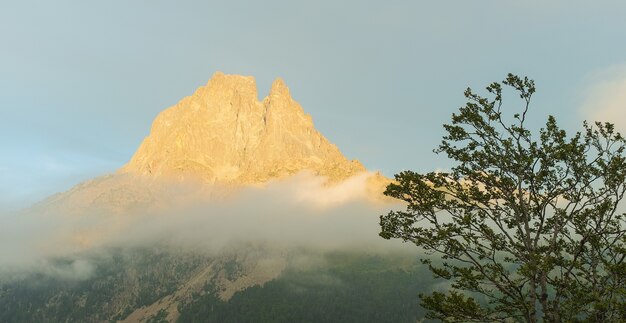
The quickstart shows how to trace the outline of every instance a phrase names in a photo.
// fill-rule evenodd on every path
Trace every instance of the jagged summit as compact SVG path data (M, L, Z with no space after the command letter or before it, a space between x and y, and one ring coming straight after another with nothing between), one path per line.
M262 183L272 178L281 178L306 170L328 178L332 181L342 180L366 170L359 162L347 160L340 151L315 129L311 118L291 96L289 89L280 77L273 82L269 95L259 103L255 79L249 76L227 75L217 71L206 85L199 88L190 96L160 113L154 121L149 136L145 138L133 157L119 172L180 179L197 178L207 182L218 182L244 184Z
M291 96L288 88L283 80L277 78L273 83L268 96L259 102L254 77L229 75L218 72L205 84L173 106L163 111L155 118L149 135L143 141L131 160L114 174L102 176L75 186L69 191L52 196L33 208L38 212L69 214L84 214L89 213L122 214L159 210L179 204L183 205L195 199L218 198L228 195L239 187L264 183L274 179L283 179L303 171L325 177L329 188L342 183L355 175L363 174L366 181L350 193L352 197L366 197L376 201L382 198L382 193L389 180L380 174L369 174L360 162L347 160L339 150L315 129L311 118Z

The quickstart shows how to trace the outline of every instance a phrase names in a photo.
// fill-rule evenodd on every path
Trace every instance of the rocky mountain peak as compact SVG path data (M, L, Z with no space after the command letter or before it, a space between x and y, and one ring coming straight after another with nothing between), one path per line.
M287 98L291 98L291 97L289 89L282 78L276 78L272 84L269 96L272 97Z
M192 178L208 182L243 184L261 183L273 178L281 178L305 170L327 177L332 181L342 180L366 170L359 162L347 160L340 151L315 129L311 118L291 96L289 89L280 77L273 82L269 95L259 103L255 79L249 76L227 75L217 71L206 85L197 89L195 93L160 113L154 121L150 132L128 164L123 167L119 172L161 177L169 177L181 179Z
M257 91L256 82L253 76L229 75L224 74L221 72L216 72L204 87L199 88L196 94L210 103L217 103L221 101L228 101L228 100L236 97L244 99L246 101L257 101Z
M68 191L50 197L33 208L37 212L64 214L128 214L162 210L179 204L184 205L194 199L217 198L228 195L237 187L264 183L273 179L283 179L303 171L327 178L323 184L330 189L346 183L350 187L364 177L367 181L363 186L351 193L355 196L366 196L373 201L381 201L382 193L389 180L380 174L368 174L359 161L346 159L337 148L315 129L312 119L292 97L284 81L280 79L275 80L268 96L259 102L254 77L225 74L218 72L205 84L173 106L159 113L153 122L150 133L143 141L129 162L115 174L103 176L80 184ZM349 182L352 177L358 181Z

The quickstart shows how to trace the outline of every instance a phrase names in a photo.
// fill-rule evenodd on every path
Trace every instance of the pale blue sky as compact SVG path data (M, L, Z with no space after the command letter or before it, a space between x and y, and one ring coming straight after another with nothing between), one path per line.
M0 0L0 209L20 207L58 191L65 190L84 179L114 171L130 158L158 113L207 82L215 71L256 76L260 97L265 96L274 77L283 77L295 98L312 117L318 129L348 156L390 176L403 169L430 170L449 166L444 157L432 154L442 135L441 126L463 102L462 92L468 85L479 89L511 72L535 78L539 90L530 119L538 125L551 113L568 129L577 129L584 117L593 117L596 107L590 98L616 98L626 82L626 3L619 1L480 1L252 1L17 1ZM613 112L601 115L618 118L622 101L608 100Z

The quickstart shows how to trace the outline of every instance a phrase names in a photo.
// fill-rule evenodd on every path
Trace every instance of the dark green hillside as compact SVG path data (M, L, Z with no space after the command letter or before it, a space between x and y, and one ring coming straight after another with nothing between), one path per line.
M288 268L279 278L264 285L250 288L235 294L228 302L220 301L207 285L207 294L196 297L193 302L180 308L181 316L178 322L414 322L425 315L418 305L418 293L433 283L430 274L416 263L403 258L387 257L349 253L334 253L324 256L324 265L311 270Z
M21 279L0 284L0 322L108 322L124 318L134 309L151 303L175 291L179 284L185 280L195 269L204 264L203 257L187 254L183 255L155 249L143 250L110 250L104 255L92 256L85 260L93 264L96 271L86 280L75 280L39 274L30 274ZM54 269L59 270L69 269L73 260L68 259L55 260Z
M179 304L179 322L414 322L425 315L418 305L418 293L428 291L434 282L430 273L411 256L367 254L363 252L339 252L323 254L302 250L286 253L287 267L277 278L260 286L252 287L236 293L229 301L223 301L216 297L216 286L208 282L202 291L194 294L189 301ZM114 250L81 259L94 265L94 272L85 281L38 274L23 275L22 279L0 282L0 322L114 322L125 318L136 309L157 302L167 295L172 295L195 274L217 258L204 255L154 249ZM223 261L217 261L229 278L244 275L239 269L242 265L227 258ZM59 259L55 264L56 269L71 268L74 259ZM151 322L164 322L168 314L162 310L147 319Z

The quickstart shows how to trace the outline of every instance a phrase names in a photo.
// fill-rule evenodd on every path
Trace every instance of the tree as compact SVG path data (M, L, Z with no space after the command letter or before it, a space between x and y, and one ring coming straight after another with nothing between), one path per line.
M444 124L446 134L435 153L444 153L455 162L450 171L421 174L411 171L400 172L384 194L406 202L406 211L392 211L380 217L381 235L384 239L399 238L421 247L425 252L422 262L428 265L435 277L452 281L450 290L420 295L422 304L429 312L428 317L449 322L523 321L568 322L583 321L612 322L626 320L626 257L625 218L618 208L626 190L625 140L610 123L583 124L583 131L570 136L558 127L554 116L549 116L545 127L534 133L526 125L531 98L535 92L535 81L509 74L504 81L487 86L488 96L480 96L468 88L464 93L468 101L452 118L451 124ZM510 115L502 114L503 89L511 88L522 100L521 112Z

